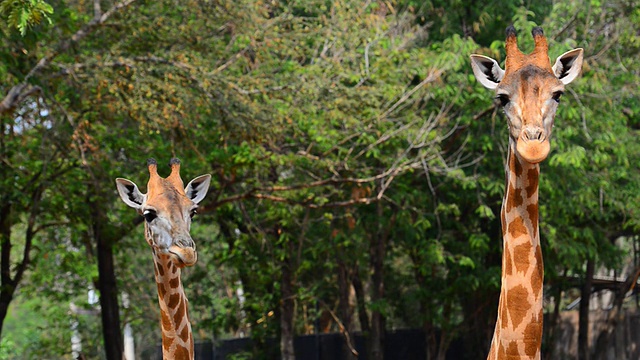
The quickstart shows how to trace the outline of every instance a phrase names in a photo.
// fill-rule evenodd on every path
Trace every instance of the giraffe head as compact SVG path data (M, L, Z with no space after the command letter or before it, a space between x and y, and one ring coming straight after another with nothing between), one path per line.
M498 100L503 108L508 120L510 143L515 144L515 152L520 159L530 163L538 163L546 159L550 150L549 140L551 135L557 106L564 91L564 86L574 80L580 74L583 58L583 49L577 48L560 55L552 67L549 59L547 41L540 26L531 30L536 45L532 53L524 54L518 49L515 28L511 26L506 29L506 54L505 69L500 68L496 60L482 55L471 55L471 64L476 78L481 84L490 89L495 89Z
M191 266L195 264L197 260L196 246L190 235L191 218L196 214L197 205L205 196L209 187L211 175L202 175L195 178L185 187L179 173L180 167L180 161L175 158L170 161L171 173L167 178L160 177L157 171L157 163L153 158L147 161L150 177L147 186L147 194L142 194L135 183L127 179L117 178L116 185L120 196L127 205L137 210L145 219L145 228L146 238L149 244L157 254L164 254L170 257L178 267Z

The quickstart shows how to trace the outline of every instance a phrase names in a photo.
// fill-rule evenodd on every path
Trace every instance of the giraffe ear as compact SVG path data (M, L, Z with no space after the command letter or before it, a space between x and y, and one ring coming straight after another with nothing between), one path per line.
M476 78L484 87L491 89L495 89L502 79L504 75L504 71L495 60L486 56L478 55L472 54L474 55L470 55L471 59L471 65Z
M580 73L582 68L583 56L583 52L584 52L582 48L576 48L578 49L571 50L559 56L556 61L552 68L553 71L557 78L559 79L566 85L572 82Z
M211 178L211 174L205 174L197 177L189 182L185 189L185 193L188 198L192 200L196 204L203 200L207 193L210 184Z
M140 210L145 199L145 195L140 192L136 184L131 181L127 179L121 178L116 178L116 185L118 192L124 203L133 208L137 210Z

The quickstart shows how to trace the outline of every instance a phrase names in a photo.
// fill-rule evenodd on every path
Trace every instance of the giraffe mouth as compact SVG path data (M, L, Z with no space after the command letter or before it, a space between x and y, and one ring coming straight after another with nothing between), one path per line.
M517 140L516 150L522 159L532 164L536 164L544 161L547 157L550 151L550 144L548 139L538 140L528 140L523 137Z
M195 248L189 247L182 247L174 245L168 248L167 251L172 257L175 261L178 267L189 267L195 265L197 261L197 253Z

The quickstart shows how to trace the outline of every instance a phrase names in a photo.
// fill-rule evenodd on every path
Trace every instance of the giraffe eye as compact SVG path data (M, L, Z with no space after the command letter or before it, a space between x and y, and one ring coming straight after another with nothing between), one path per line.
M155 219L157 218L157 214L155 210L146 209L142 214L146 221L149 223Z
M197 213L197 209L192 209L190 213L190 217L193 218Z
M562 91L557 91L553 93L552 98L555 102L559 103L561 96L565 93Z
M498 94L496 97L502 107L505 107L508 103L509 105L510 100L509 96L505 94Z

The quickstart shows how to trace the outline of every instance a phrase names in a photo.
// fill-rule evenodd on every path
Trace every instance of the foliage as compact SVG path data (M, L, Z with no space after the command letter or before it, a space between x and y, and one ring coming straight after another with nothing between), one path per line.
M18 1L12 0L2 0L0 3L0 15L6 18L7 26L18 30L23 37L26 33L27 29L41 23L44 19L50 23L52 22L50 16L53 12L53 6L42 0L22 0Z
M530 29L541 24L549 38L551 60L573 47L585 47L583 77L568 87L557 115L550 158L541 166L541 231L548 285L555 285L562 274L583 274L585 259L597 255L599 264L615 268L622 257L614 242L619 235L638 234L640 174L634 162L639 156L638 34L639 11L626 1L510 2L485 5L467 1L444 2L388 1L163 1L103 3L104 22L96 23L93 3L51 1L53 12L43 10L55 27L10 24L25 35L1 34L0 88L7 99L0 107L3 204L10 204L12 216L1 219L12 245L12 270L18 264L26 244L31 240L30 258L4 326L2 351L11 351L9 345L40 358L68 356L69 322L55 322L68 313L70 301L91 312L85 294L98 283L96 232L101 232L114 247L116 287L129 297L128 307L120 299L121 323L132 324L138 344L159 344L158 312L150 253L135 214L119 202L112 179L127 177L145 188L147 156L165 162L174 155L182 159L184 180L211 172L213 184L191 229L199 251L199 264L182 272L196 340L251 336L257 347L236 357L269 358L267 339L283 336L283 303L293 302L293 332L307 335L323 328L339 332L338 318L348 331L371 329L378 314L387 328L420 327L431 337L430 351L444 351L453 337L463 337L471 359L485 356L500 285L501 228L498 217L504 189L504 160L508 134L490 93L474 82L467 54L480 53L503 59L503 30L510 22L517 26L522 49L531 49ZM98 317L79 317L83 339L97 339ZM87 357L100 358L100 340L85 340L83 348ZM14 320L27 309L42 316L37 326ZM43 339L36 348L27 341L38 325ZM41 3L3 1L5 17L11 7ZM436 329L442 329L442 343L435 343ZM142 357L154 350L136 348Z

